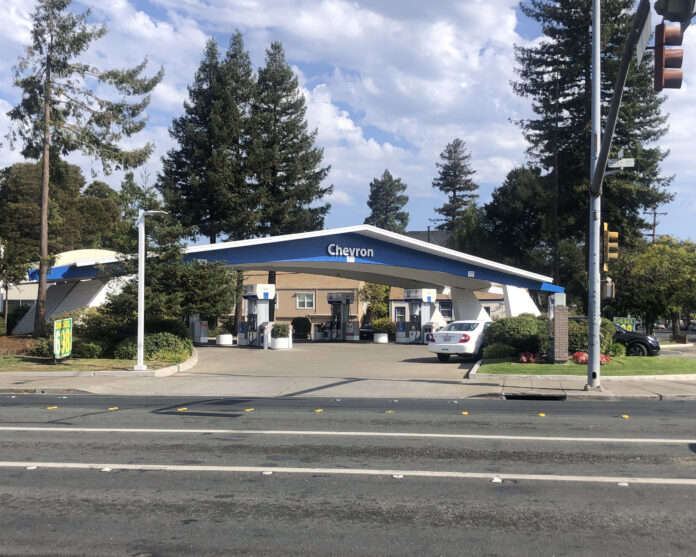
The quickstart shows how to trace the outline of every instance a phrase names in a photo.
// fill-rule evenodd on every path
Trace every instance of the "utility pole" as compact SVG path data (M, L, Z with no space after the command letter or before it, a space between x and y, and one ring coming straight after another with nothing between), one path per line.
M652 243L654 243L656 239L656 231L657 221L656 219L657 215L665 215L669 214L666 212L658 212L655 209L651 211L645 211L644 214L653 216L652 233L647 235L652 235Z
M589 277L588 324L588 369L586 390L600 389L600 303L600 233L602 184L609 158L609 154L625 84L634 49L639 60L645 47L645 36L649 37L650 25L650 0L641 0L639 4L623 50L606 121L606 126L600 143L601 74L600 69L600 0L593 0L592 27L592 96L590 194L590 211L589 220L590 236L588 273ZM630 165L628 160L624 162L616 161L613 167L618 168Z
M600 293L600 253L601 191L593 192L591 189L589 208L589 245L588 254L589 264L588 275L589 279L588 322L588 377L585 389L601 389L599 373L600 357L600 341L599 337L601 304ZM591 132L590 183L594 181L597 168L597 161L600 148L601 105L600 28L601 15L600 8L600 0L593 0L592 7L592 71ZM605 170L601 167L600 172Z

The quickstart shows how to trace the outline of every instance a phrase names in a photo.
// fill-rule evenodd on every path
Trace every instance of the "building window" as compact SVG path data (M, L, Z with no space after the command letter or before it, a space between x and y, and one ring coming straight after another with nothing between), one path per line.
M491 313L491 307L489 306L484 306L483 308L487 313L490 317Z
M314 293L296 293L296 309L314 309L315 305L314 304Z
M443 301L439 303L439 310L444 319L452 319L452 301Z
M395 308L395 321L398 322L405 322L406 320L406 308L397 306Z

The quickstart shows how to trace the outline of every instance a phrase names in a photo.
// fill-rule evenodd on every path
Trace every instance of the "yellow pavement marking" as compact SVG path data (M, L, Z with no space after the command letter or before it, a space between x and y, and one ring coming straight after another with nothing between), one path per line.
M189 409L186 407L180 407L182 408L178 408L177 411L185 411Z
M625 414L624 414L620 416L622 417L621 418L625 419L629 419L629 415Z
M324 411L323 409L317 409L313 411L316 413L320 413Z
M57 406L50 406L45 408L47 409L45 410L51 410L56 409L59 407Z
M462 411L461 414L463 415L467 415L470 413L467 411Z
M546 417L546 414L544 413L539 413L538 416L541 417Z
M113 406L115 407L109 407L108 410L111 411L119 410L119 407Z
M243 411L248 412L252 412L256 409L252 408L247 408Z

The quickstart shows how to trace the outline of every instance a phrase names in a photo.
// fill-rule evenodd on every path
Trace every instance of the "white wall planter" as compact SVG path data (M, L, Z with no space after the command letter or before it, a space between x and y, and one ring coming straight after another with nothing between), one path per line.
M231 346L234 344L233 339L233 335L231 334L221 334L216 336L216 345L227 346Z
M273 338L272 336L271 341L271 346L270 344L271 349L290 349L292 345L291 344L291 337L285 337Z
M388 333L376 333L375 331L373 341L375 343L385 344L388 343Z

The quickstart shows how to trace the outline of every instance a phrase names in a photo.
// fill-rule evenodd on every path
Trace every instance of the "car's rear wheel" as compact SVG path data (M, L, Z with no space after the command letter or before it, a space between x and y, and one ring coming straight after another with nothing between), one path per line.
M444 363L449 361L450 357L450 354L446 354L438 353L437 356L439 361Z
M628 356L648 356L648 348L644 344L640 343L631 343L627 348L626 352Z

